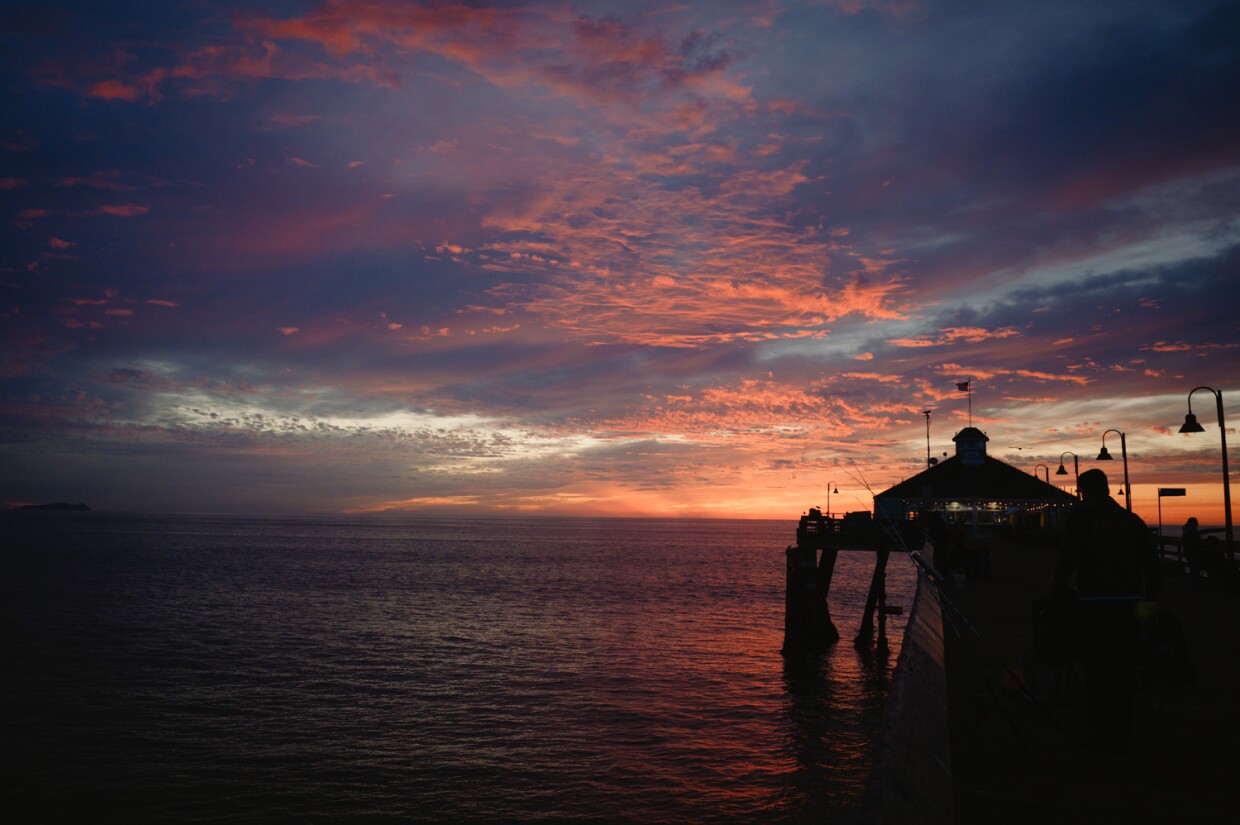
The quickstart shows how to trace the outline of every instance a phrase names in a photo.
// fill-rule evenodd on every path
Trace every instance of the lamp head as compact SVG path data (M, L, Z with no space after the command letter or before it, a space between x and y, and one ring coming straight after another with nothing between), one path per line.
M1061 463L1058 468L1055 474L1058 475L1066 475L1068 474L1063 464Z
M1184 423L1179 430L1180 433L1192 433L1203 432L1204 428L1198 423L1196 417L1192 412L1186 414Z
M837 487L832 491L834 494L838 494L839 492L838 487Z
M1103 446L1096 460L1103 461L1109 461L1114 459L1110 454L1107 448Z

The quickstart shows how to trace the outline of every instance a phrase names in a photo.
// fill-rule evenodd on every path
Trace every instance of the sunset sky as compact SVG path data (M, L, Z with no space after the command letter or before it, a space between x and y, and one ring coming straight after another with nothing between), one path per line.
M1164 521L1222 524L1220 439L1213 395L1191 398L1206 433L1178 435L1193 387L1222 389L1229 425L1240 416L1240 4L1219 1L754 0L750 2L161 1L4 3L0 190L4 221L0 284L0 502L84 501L99 510L290 513L383 511L795 518L837 484L832 510L869 509L872 495L926 467L926 409L935 456L969 420L959 382L973 380L972 421L990 436L990 454L1031 472L1069 452L1120 479L1123 466L1095 462L1106 429L1125 432L1137 513L1157 521L1157 487L1187 487L1186 498L1162 500Z

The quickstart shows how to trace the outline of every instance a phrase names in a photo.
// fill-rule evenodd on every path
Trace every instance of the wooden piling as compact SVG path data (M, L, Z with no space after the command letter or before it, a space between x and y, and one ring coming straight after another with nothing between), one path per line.
M785 632L782 654L787 655L810 653L820 653L839 640L840 636L830 617L828 596L838 550L826 548L822 538L831 525L817 510L811 510L810 515L802 517L798 533L798 544L787 548ZM820 546L822 550L821 560L818 555Z
M886 633L886 618L888 610L886 603L885 572L890 550L883 548L875 550L876 556L875 565L862 619L858 634L853 645L859 648L868 646L874 634L874 616L878 615L878 636L876 644L878 652L885 652L888 648Z

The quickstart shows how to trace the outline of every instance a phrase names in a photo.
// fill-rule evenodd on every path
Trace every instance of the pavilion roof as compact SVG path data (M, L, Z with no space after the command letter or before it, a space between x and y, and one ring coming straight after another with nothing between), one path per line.
M1024 471L989 456L983 456L980 463L966 463L953 456L876 495L875 499L947 499L966 500L975 498L990 501L1042 501L1054 504L1074 504L1077 500L1074 496Z

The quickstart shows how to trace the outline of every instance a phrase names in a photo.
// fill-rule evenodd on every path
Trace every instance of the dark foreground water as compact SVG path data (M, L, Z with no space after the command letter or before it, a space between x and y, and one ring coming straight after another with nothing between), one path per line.
M566 822L717 823L854 821L903 628L902 616L892 623L889 658L859 654L852 646L871 569L870 554L840 554L830 604L845 641L815 664L790 667L781 656L785 547L795 539L795 522L553 519L447 520L143 517L96 514L5 515L0 586L0 719L2 808L22 821L363 822ZM891 603L909 605L915 576L906 558L893 556L888 581Z

